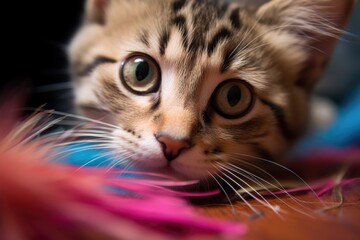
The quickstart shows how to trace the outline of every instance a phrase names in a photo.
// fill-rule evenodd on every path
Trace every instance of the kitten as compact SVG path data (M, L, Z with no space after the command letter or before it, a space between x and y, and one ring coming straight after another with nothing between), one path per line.
M108 138L115 151L122 155L127 164L143 169L160 169L182 175L192 179L204 179L232 169L251 167L255 161L278 161L304 130L306 125L308 100L310 91L323 70L336 41L350 14L354 0L269 0L258 6L246 4L252 1L179 0L87 0L84 21L69 47L69 51L77 109L84 115L104 119L114 125Z

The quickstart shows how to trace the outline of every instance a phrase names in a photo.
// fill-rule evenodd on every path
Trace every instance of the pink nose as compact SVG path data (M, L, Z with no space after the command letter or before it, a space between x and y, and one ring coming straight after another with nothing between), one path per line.
M176 140L168 136L162 135L158 135L160 136L156 136L157 141L161 144L164 155L168 161L170 161L178 157L182 150L184 150L190 148L191 145L190 145L189 141L185 140Z

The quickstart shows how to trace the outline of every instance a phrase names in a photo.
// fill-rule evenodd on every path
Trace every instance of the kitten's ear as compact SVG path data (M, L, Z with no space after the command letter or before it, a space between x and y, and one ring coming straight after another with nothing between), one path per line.
M354 0L272 0L262 6L257 11L257 16L260 22L275 28L275 32L280 29L287 31L297 38L300 43L297 47L306 52L305 59L302 60L303 66L300 74L295 83L307 89L311 89L317 80L321 75L338 40L350 16L356 1Z
M86 0L86 14L85 19L87 23L95 23L104 24L105 22L106 11L109 4L111 0Z

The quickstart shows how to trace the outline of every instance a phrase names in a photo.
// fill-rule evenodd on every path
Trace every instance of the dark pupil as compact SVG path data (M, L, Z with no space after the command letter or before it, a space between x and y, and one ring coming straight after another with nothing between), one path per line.
M237 86L232 86L229 90L227 94L227 99L230 106L233 107L237 105L241 99L241 91L239 87Z
M150 72L150 68L148 63L144 61L143 61L139 63L136 68L135 73L136 80L140 82L145 80L148 76Z

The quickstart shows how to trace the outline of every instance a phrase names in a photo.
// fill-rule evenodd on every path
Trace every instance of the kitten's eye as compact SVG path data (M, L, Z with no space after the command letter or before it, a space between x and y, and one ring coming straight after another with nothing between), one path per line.
M160 69L156 62L149 56L142 54L137 54L131 56L124 61L121 68L120 73L120 77L122 82L127 89L132 92L136 94L146 94L151 93L157 91L160 85Z
M247 114L251 109L253 105L254 101L252 88L247 82L240 80L232 79L224 82L219 85L216 89L211 99L211 105L220 116L230 119L235 119L243 116Z

